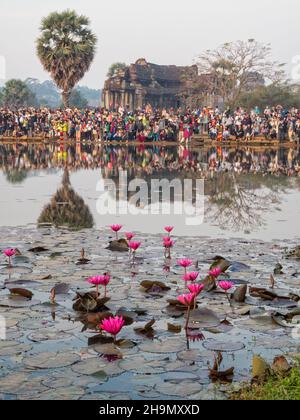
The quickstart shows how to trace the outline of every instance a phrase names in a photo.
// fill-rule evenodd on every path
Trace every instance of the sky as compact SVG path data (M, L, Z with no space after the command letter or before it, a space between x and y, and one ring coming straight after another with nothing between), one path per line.
M35 41L39 34L41 18L54 11L61 11L69 8L90 18L92 28L98 38L97 51L93 64L80 84L95 88L102 88L110 64L120 61L129 64L143 57L148 61L159 64L191 65L196 57L204 50L217 48L220 44L240 39L245 40L253 38L261 42L272 43L273 59L287 63L288 74L292 71L292 59L300 55L299 32L300 4L299 0L251 0L247 1L233 0L217 0L211 1L193 0L43 0L0 0L1 23L0 28L0 79L21 78L33 77L42 80L50 79L48 75L43 69L35 53Z

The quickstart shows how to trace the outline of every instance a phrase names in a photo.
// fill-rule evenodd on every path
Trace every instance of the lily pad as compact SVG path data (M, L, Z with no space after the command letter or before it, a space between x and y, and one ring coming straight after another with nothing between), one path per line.
M202 345L208 350L214 351L217 352L229 352L227 353L235 352L239 351L245 348L244 344L240 342L220 342L212 340L208 340Z
M187 397L189 398L194 394L201 391L204 388L201 384L196 381L183 381L179 384L171 382L167 382L159 383L155 388L158 392L167 396L173 396L185 398Z
M47 352L45 353L40 353L35 355L29 356L24 358L24 365L30 367L40 369L51 369L60 368L72 365L80 361L80 357L76 353L70 352Z
M109 376L113 376L121 374L124 371L119 366L118 362L111 363L105 362L102 358L96 357L98 358L91 358L80 362L72 366L72 371L78 374L83 375L95 375L99 372L105 372L105 374ZM106 382L107 378L103 377L102 383Z
M200 329L207 328L211 328L219 326L221 321L220 320L216 314L212 311L206 308L198 308L200 309L193 310L190 315L189 328L194 329L192 328Z
M151 353L176 353L183 350L184 349L186 344L182 341L177 338L173 337L175 338L168 338L164 340L158 340L153 342L151 341L142 343L139 347L141 351L143 351Z

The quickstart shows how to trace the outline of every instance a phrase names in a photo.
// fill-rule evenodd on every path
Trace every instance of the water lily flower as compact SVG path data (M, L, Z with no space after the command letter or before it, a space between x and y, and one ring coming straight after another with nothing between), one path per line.
M184 277L184 279L187 283L188 281L195 282L199 276L199 272L189 272L191 273L187 273Z
M177 264L184 268L185 272L184 274L187 275L187 268L191 266L193 264L192 260L191 260L187 258L183 258L185 259L178 260Z
M3 253L7 258L8 256L9 262L9 266L11 266L11 259L16 253L16 249L7 249L3 251Z
M113 230L112 231L116 233L116 240L118 240L118 233L123 227L123 226L119 224L114 224L116 225L112 225L109 227Z
M182 295L178 297L178 301L183 305L189 307L194 303L195 296L192 292L191 294L188 294Z
M221 289L225 291L226 295L228 301L230 306L232 307L232 303L231 302L229 294L228 296L228 291L234 287L234 283L227 281L220 281L218 284L218 285Z
M116 337L125 325L125 321L123 317L121 316L122 317L115 316L117 317L111 317L102 321L102 322L99 326L100 329L110 334L114 337L114 341L116 341Z
M99 276L99 280L101 285L104 286L105 290L104 298L105 296L106 298L107 292L107 287L110 282L111 278L112 277L108 274L103 274L105 275Z
M95 286L96 286L96 291L98 296L100 295L99 290L99 285L103 284L101 282L101 281L100 277L102 276L93 276L95 277L91 277L87 279L87 282Z
M221 275L222 271L221 268L217 267L217 268L210 270L208 274L212 277L217 278Z
M130 241L128 245L129 245L129 247L134 253L140 248L141 244L141 242L134 242Z
M125 233L125 234L127 241L130 241L136 236L132 233Z
M190 316L191 308L195 303L196 296L195 295L191 293L192 294L188 294L182 295L178 297L178 301L185 306L189 307L188 308L188 312L187 312L185 328L186 332L188 331L188 328Z
M172 240L168 238L168 240L164 239L164 240L163 244L165 248L169 248L168 249L173 247L175 245L175 241Z
M167 226L163 229L168 233L169 233L169 237L172 232L173 232L174 228L173 226Z
M233 288L234 287L234 283L226 281L222 281L218 283L219 286L222 290L227 291Z
M196 296L199 296L202 291L203 291L204 287L204 285L202 284L191 284L187 286L189 287L188 288L190 292Z

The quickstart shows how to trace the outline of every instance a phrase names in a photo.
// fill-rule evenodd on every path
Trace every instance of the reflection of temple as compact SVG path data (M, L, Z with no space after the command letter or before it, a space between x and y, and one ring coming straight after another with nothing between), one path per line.
M120 106L130 110L141 108L148 104L154 107L165 108L173 107L176 108L181 105L181 95L185 93L195 81L199 78L197 66L180 67L173 65L158 65L149 63L144 59L140 59L135 63L125 68L125 70L120 70L112 77L106 81L102 95L103 106L108 109L114 109Z

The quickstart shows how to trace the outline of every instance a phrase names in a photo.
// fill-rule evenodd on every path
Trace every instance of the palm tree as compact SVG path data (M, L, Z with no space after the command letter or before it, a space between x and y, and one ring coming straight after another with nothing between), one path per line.
M49 72L56 85L62 90L62 100L65 107L68 107L69 100L71 92L74 87L84 75L89 68L93 60L95 54L97 38L88 27L90 22L87 17L77 15L75 11L67 10L61 13L54 12L42 20L41 28L41 35L37 41L37 53L45 70Z

